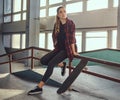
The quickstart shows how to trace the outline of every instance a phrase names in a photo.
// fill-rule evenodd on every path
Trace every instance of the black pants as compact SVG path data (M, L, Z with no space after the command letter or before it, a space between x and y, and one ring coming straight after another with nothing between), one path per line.
M40 64L47 65L48 66L46 71L42 79L43 82L46 82L52 74L53 72L54 67L59 63L63 61L63 60L67 58L67 54L65 50L63 50L56 52L57 51L52 51L41 58L40 62L42 63Z

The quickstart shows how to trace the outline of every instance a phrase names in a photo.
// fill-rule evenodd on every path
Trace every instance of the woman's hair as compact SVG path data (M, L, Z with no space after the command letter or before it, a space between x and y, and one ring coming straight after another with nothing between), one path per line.
M57 13L55 23L55 33L58 33L60 30L60 20L58 16L59 11L62 7L63 8L65 7L61 6L57 8Z

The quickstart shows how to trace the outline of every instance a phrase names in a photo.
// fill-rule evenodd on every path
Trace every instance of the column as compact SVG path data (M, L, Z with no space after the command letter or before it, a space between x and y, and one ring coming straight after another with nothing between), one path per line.
M120 1L118 0L119 1L118 10L118 16L117 23L118 21L118 26L117 31L118 29L117 36L117 49L120 49Z
M27 8L27 13L26 28L26 46L29 47L34 46L38 46L39 44L39 39L40 25L39 15L40 9L40 2L39 4L40 0L26 0L28 1L27 5L28 3Z

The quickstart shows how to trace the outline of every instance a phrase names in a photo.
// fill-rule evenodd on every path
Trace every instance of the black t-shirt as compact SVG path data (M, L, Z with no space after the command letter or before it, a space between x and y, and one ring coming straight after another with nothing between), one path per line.
M66 37L64 28L65 24L60 23L60 32L58 34L57 39L57 43L59 50L65 50L65 41Z

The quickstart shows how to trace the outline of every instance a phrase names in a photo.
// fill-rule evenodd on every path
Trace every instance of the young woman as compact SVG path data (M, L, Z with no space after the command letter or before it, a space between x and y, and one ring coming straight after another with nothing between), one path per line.
M62 67L62 73L60 74L64 75L66 66L66 63L61 61L65 60L63 59L69 58L70 62L71 60L72 62L74 55L80 55L77 52L76 47L75 30L75 25L73 21L67 18L67 16L65 8L62 6L57 9L56 21L54 27L53 33L52 35L54 47L55 49L46 55L41 58L41 62L43 65L47 65L48 66L46 71L42 79L38 85L37 84L36 88L28 92L28 94L35 94L42 93L42 88L48 79L49 79L53 72L54 67L57 65L61 67Z

